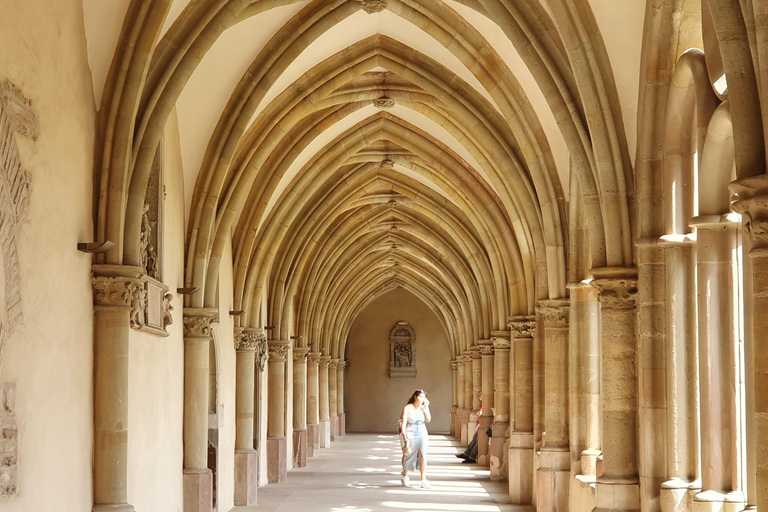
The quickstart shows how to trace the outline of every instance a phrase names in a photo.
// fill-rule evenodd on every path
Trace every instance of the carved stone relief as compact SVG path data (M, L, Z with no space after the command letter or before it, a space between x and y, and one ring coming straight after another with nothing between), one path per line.
M390 333L390 367L389 374L390 378L401 377L416 377L416 369L414 349L415 335L413 330L408 322L400 321Z
M15 414L15 383L1 383L0 388L0 497L10 497L17 494L17 482L18 432Z
M357 0L363 10L365 10L368 14L372 14L380 12L387 8L387 0Z
M161 279L160 275L159 260L160 256L161 210L162 174L161 164L162 160L162 144L160 144L157 151L150 173L143 211L140 239L140 252L142 256L142 265L147 275L157 280Z

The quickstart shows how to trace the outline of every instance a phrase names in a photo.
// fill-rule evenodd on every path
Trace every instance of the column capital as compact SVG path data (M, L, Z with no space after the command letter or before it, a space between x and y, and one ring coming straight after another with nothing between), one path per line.
M485 340L479 340L479 348L481 356L489 356L493 355L494 347L493 341L489 339Z
M458 360L455 359L450 361L450 365L453 371L458 369Z
M260 343L266 343L266 334L260 329L244 329L240 328L238 333L236 330L234 342L236 351L256 351Z
M337 358L333 358L329 361L328 367L332 370L337 370L339 367L340 360Z
M347 369L351 363L347 360L340 359L338 365L338 369L339 371L343 371Z
M287 357L288 352L291 346L290 340L268 340L268 349L269 361L285 361Z
M750 237L752 248L751 253L768 251L768 175L761 175L738 179L731 183L729 188L735 193L738 199L733 205L734 210L742 215L746 233Z
M303 347L294 348L293 355L293 359L294 363L302 363L307 361L309 353L309 348Z
M327 369L328 368L331 361L331 356L324 355L320 357L319 362L319 367Z
M472 360L479 359L481 358L480 347L476 345L477 346L473 346L468 349L468 356L470 361Z
M92 277L93 301L95 307L119 307L126 308L133 307L134 303L140 299L140 294L143 289L143 283L141 279L144 270L139 267L120 265L93 265L92 270Z
M183 308L184 338L206 338L210 339L212 335L212 324L218 323L218 310L214 308Z
M597 289L599 293L598 298L603 308L620 309L630 309L635 307L637 299L638 289L637 269L633 267L613 267L609 268L601 268L591 270L594 277L591 285Z
M570 302L566 299L555 299L553 300L543 300L539 302L538 310L543 316L545 328L567 328L569 325L569 312Z
M308 362L309 364L318 365L322 356L322 353L318 352L309 352L308 355Z
M510 328L512 339L516 339L535 338L536 326L535 316L514 316L509 318L508 325Z

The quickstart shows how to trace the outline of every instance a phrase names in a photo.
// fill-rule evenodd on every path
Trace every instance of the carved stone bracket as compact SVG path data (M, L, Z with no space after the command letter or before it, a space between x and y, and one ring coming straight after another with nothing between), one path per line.
M381 97L373 100L373 104L376 108L385 109L389 109L395 107L395 100L391 98L387 97Z
M322 354L319 352L312 352L308 353L308 362L309 364L318 365L320 362Z
M213 334L212 325L218 321L218 310L214 308L184 308L183 312L184 316L184 335L185 339L189 339L202 338L211 339Z
M285 361L291 346L291 342L286 340L271 340L267 342L268 346L269 360L272 361Z
M637 270L633 268L607 268L603 269L593 269L594 280L590 284L599 291L598 299L603 309L630 309L636 307L638 289Z
M257 372L263 372L266 367L268 355L268 344L266 336L267 335L262 332L260 336L258 336L256 344L255 353L255 363Z
M730 188L737 197L737 201L732 205L735 211L742 214L745 231L750 238L752 249L749 253L768 250L768 174L738 179L730 184Z
M552 300L540 301L538 308L544 319L545 328L556 329L561 329L568 328L569 324L569 301L561 299L562 300Z
M361 6L361 8L369 14L372 14L380 12L387 8L387 0L358 0L358 2Z

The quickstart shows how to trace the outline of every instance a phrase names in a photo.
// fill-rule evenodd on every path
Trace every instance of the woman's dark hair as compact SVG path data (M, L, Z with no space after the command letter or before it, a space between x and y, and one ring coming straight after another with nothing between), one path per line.
M425 394L423 390L419 389L415 391L411 397L408 402L408 404L413 404L418 396L422 394Z

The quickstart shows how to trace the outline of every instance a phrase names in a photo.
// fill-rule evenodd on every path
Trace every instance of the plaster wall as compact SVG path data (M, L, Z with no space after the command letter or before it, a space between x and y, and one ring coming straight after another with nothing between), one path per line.
M166 126L163 151L163 175L165 191L162 207L162 264L160 268L162 280L175 295L172 305L174 322L168 327L169 337L162 338L131 329L129 372L129 430L128 491L129 501L137 510L162 512L182 509L183 499L182 475L183 455L183 386L184 382L183 297L174 293L176 288L183 285L184 227L183 192L184 188L178 139L177 119L174 113Z
M2 512L50 511L79 512L91 509L92 397L92 296L90 280L91 256L76 251L76 242L92 240L92 185L95 108L86 51L81 0L58 0L54 2L31 2L27 0L3 0L0 17L0 80L6 79L19 86L32 103L40 130L36 142L14 134L23 168L31 174L31 188L28 206L17 237L23 319L12 329L0 356L0 382L15 382L18 447L17 496L0 500Z
M345 401L348 430L352 432L396 432L398 419L405 404L415 390L420 388L426 391L431 403L432 422L427 425L431 433L449 433L452 387L449 344L440 321L425 303L406 290L397 289L375 300L358 315L350 331L346 347L346 357L350 362L346 377L347 397ZM417 377L389 379L389 334L398 321L408 321L413 328L416 338L414 346Z

